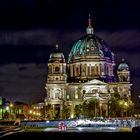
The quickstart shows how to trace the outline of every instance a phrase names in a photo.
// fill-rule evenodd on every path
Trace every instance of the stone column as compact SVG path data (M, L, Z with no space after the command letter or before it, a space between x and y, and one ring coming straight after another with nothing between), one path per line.
M105 104L105 109L106 107L105 111L106 109L105 115L106 117L109 116L108 104Z
M71 103L71 116L70 114L71 118L74 118L74 110L75 106L73 100Z

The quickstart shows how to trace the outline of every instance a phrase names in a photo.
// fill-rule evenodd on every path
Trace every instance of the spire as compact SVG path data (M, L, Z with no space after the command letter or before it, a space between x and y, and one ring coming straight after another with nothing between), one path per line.
M91 17L89 13L88 23L88 27L86 29L86 33L89 34L93 34L93 28L91 24Z
M57 43L56 45L56 50L58 50L58 46L59 47Z
M126 61L124 60L126 59L122 58L122 62Z
M88 25L88 27L92 27L91 24L91 20L90 15L89 13Z

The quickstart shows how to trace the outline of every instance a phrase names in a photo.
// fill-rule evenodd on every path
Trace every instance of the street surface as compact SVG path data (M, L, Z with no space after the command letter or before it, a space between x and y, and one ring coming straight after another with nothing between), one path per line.
M72 128L66 128L66 130L62 130L58 128L47 128L43 131L48 132L61 132L59 131L64 132L120 132L120 129L119 128L107 127L106 128L104 127L97 128L93 127L72 127L74 128L70 127Z
M0 138L7 136L7 135L11 135L17 133L25 131L24 130L17 126L0 126Z

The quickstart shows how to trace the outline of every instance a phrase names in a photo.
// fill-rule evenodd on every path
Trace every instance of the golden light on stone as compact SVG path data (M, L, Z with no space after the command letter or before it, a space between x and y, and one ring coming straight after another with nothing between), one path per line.
M44 100L46 105L51 105L50 109L53 108L52 112L60 112L55 114L57 118L62 118L64 111L68 118L80 117L83 116L81 105L79 108L78 106L83 104L83 102L88 102L93 101L95 106L94 110L91 114L95 116L99 111L101 116L105 117L110 116L109 112L115 112L108 103L113 99L112 104L119 108L126 110L131 106L128 100L130 99L131 93L131 88L132 84L130 82L130 73L129 66L126 62L122 61L117 67L115 61L114 54L109 48L105 41L99 37L94 34L94 30L91 24L91 18L89 15L89 23L86 29L86 35L76 40L71 49L68 56L68 60L66 63L65 58L63 53L57 45L54 50L50 55L48 65L48 76L47 80L46 87L47 100ZM63 105L68 104L70 109L68 114L68 109ZM116 66L117 70L117 73L113 73ZM115 115L121 116L121 112ZM119 95L115 97L115 93ZM120 98L122 97L127 97L124 99ZM126 115L130 115L129 111ZM77 113L74 112L76 108ZM53 107L57 105L57 108ZM112 98L114 95L114 99ZM115 78L118 77L118 79Z
M14 104L10 103L10 107L13 107L13 105Z

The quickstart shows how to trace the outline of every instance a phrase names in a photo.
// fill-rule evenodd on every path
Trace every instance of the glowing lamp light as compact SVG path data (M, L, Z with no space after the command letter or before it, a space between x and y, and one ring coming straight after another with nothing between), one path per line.
M119 104L122 105L123 103L123 101L120 101Z
M32 110L29 110L29 113L32 114L33 113Z
M74 118L74 114L72 112L71 117L72 118Z
M126 106L128 106L128 103L126 102L123 104Z
M14 104L10 103L10 107L13 107L13 105Z
M9 110L9 106L6 106L6 110L8 111Z

